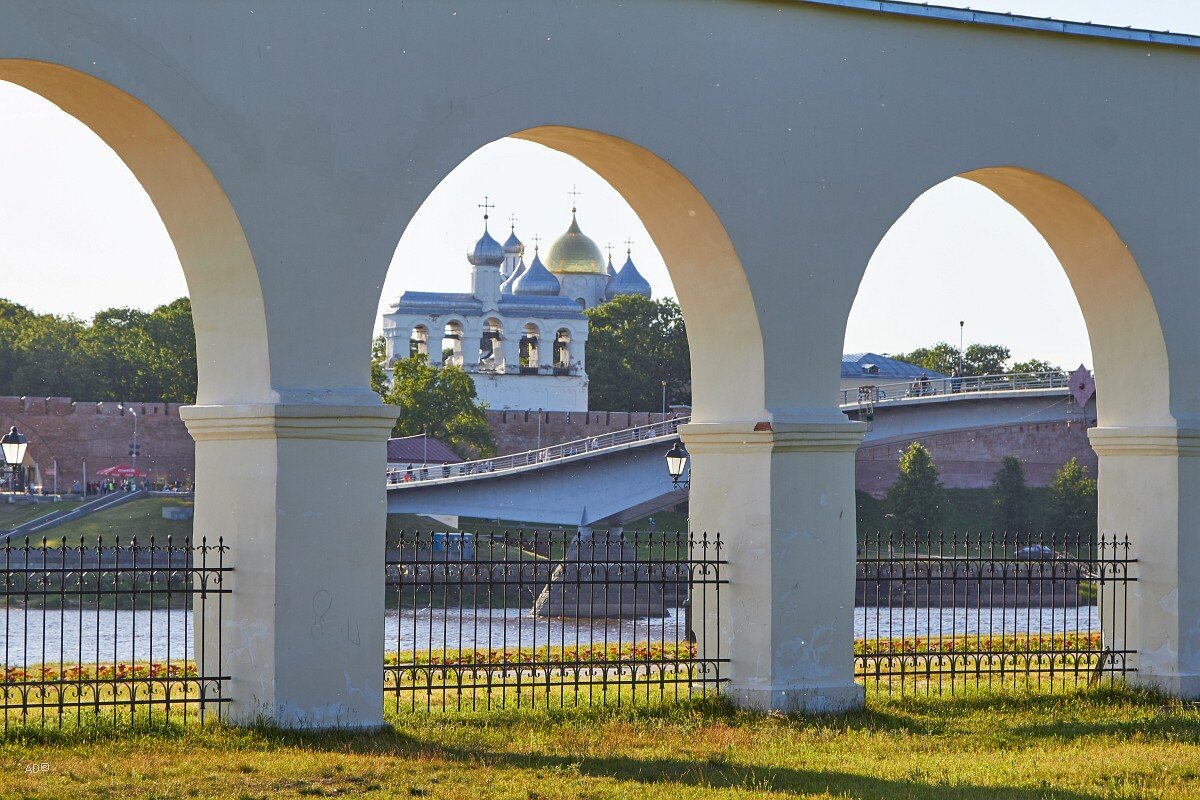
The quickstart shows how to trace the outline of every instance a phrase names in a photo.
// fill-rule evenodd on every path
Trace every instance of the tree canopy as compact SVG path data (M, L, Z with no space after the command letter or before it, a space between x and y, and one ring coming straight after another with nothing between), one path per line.
M680 307L674 299L664 298L657 301L634 295L621 295L610 301L585 311L590 325L586 351L586 368L589 378L589 407L594 410L625 411L659 411L662 403L662 381L667 380L667 404L691 404L690 352Z
M1095 480L1090 478L1086 467L1079 464L1076 458L1072 458L1057 471L1049 487L1048 500L1048 521L1053 532L1064 534L1095 534L1097 530L1097 485Z
M963 377L1055 371L1062 372L1061 368L1039 359L1032 359L1015 363L1010 367L1006 366L1011 356L1010 349L1002 345L974 343L966 346L962 353L961 364ZM960 364L959 347L943 340L928 347L921 347L909 352L893 354L892 358L919 366L924 369L952 376Z
M1028 504L1029 496L1024 469L1019 459L1015 455L1004 456L1000 469L994 474L992 486L992 501L994 513L994 523L997 531L1016 533L1024 532L1028 525Z
M918 442L912 442L899 459L899 477L887 491L887 503L894 531L922 537L939 530L946 510L945 491L940 482L938 470L927 448Z
M104 401L136 399L183 403L195 402L197 378L196 346L189 298L181 298L148 312L127 308L106 309L96 314L89 323L78 318L36 313L16 303L0 299L0 395L67 396L78 399Z
M394 436L410 436L425 433L443 442L464 458L486 457L495 453L495 446L483 406L477 402L476 388L470 376L459 367L449 366L434 367L428 364L426 356L417 355L395 362L391 387L384 386L381 395L384 402L400 408L393 432ZM372 373L374 383L375 368L373 364Z

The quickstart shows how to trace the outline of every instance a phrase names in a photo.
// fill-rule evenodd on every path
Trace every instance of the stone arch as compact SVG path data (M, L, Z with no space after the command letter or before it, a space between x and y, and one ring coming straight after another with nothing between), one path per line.
M1132 253L1103 213L1073 188L1044 174L1016 166L998 166L970 170L956 175L989 189L1020 214L1040 233L1061 264L1081 309L1092 348L1097 385L1097 408L1099 426L1171 425L1170 377L1165 339L1154 300Z
M272 400L265 314L258 274L244 231L230 202L214 175L192 147L147 105L111 84L76 70L46 62L17 59L0 59L0 79L32 91L82 122L117 154L147 192L172 240L182 266L191 299L196 336L199 379L197 405L268 402Z
M667 265L686 322L692 358L693 419L698 422L758 421L765 418L765 370L761 324L744 270L726 230L709 202L684 174L655 153L625 139L592 130L548 124L509 134L514 138L535 142L576 158L601 176L626 200L641 219Z
M990 167L963 173L959 176L988 188L1026 218L1039 231L1059 260L1081 308L1092 347L1097 386L1098 425L1105 426L1150 425L1172 424L1168 358L1164 335L1155 303L1132 253L1104 214L1074 189L1043 174L1016 167Z

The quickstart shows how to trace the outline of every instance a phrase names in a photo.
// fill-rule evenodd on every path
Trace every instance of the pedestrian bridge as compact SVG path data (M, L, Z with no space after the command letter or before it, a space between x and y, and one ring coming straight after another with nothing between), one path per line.
M691 419L682 417L496 458L388 471L388 512L438 516L463 516L550 524L619 527L687 500L687 485L675 486L667 474L664 455L678 437L678 427ZM841 403L841 410L852 418L871 417L872 425L864 438L866 444L956 430L993 428L1022 423L1058 421L1086 417L1095 411L1072 404L1067 375L1052 373L986 376L878 386L851 401Z
M506 456L445 465L389 471L387 485L388 513L407 513L434 516L462 516L567 525L616 527L674 506L687 498L686 488L674 485L666 471L665 452L678 437L678 427L691 419L682 417Z

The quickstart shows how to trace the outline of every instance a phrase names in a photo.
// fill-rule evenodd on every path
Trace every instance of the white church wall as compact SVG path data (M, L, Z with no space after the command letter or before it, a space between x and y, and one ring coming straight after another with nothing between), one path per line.
M494 375L483 373L473 373L471 377L474 381L479 400L494 410L518 410L541 409L547 411L560 411L587 412L588 394L587 380L584 376L518 375L514 374Z

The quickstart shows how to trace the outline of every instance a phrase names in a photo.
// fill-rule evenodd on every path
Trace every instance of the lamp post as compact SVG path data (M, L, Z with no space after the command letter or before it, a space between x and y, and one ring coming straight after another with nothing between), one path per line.
M20 466L23 461L28 444L27 438L18 432L14 425L7 434L0 438L0 449L2 449L5 462L12 466L12 491L16 492Z
M665 422L666 400L666 396L667 380L661 380L662 392L662 417Z
M677 440L665 456L668 474L670 475L674 487L679 487L681 483L681 478L687 466L688 454L681 440ZM690 488L690 480L682 481L683 488Z
M965 323L966 322L960 319L960 344L958 366L958 371L960 376L962 375L963 361L963 334Z
M138 441L138 414L131 408L127 408L122 404L118 404L118 408L123 411L128 411L133 417L134 421L133 438L133 442L130 449L130 455L132 459L132 465L135 483L137 479L137 460L140 449Z

